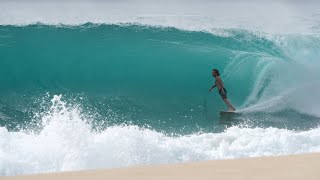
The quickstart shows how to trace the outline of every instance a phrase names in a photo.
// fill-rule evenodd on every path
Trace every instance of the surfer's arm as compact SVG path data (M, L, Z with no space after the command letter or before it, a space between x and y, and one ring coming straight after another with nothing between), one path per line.
M216 87L216 84L214 84L209 90L209 92L214 88Z

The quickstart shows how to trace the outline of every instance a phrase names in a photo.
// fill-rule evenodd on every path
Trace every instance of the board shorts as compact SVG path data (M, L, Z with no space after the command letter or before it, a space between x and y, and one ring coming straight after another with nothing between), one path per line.
M222 89L224 90L223 92L220 88L219 93L223 100L227 98L227 92L225 88Z

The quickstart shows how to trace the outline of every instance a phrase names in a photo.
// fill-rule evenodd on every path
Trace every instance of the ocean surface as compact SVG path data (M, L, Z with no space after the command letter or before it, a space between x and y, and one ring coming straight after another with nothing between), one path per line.
M8 2L0 2L0 176L103 168L107 168L187 162L193 161L306 153L320 151L320 28L318 4L311 4L302 7L298 2L289 2L260 4L256 3L190 1L190 4L176 2L166 9L166 4L138 1L132 9L132 2L73 2ZM230 99L240 113L235 116L220 116L218 111L227 109L216 89L209 94L208 90L214 82L210 72L214 68L219 69Z

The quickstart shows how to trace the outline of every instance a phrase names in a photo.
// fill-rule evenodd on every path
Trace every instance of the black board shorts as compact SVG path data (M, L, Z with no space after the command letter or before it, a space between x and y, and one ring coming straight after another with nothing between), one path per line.
M227 92L225 88L222 89L224 90L223 92L220 88L219 93L222 98L222 99L226 99L227 97Z

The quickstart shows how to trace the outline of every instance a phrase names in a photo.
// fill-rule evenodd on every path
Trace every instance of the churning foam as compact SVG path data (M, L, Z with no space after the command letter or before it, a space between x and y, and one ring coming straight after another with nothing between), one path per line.
M302 153L320 151L320 128L313 129L308 131L296 132L284 129L270 128L246 128L234 127L228 128L224 133L209 133L193 134L185 136L174 137L168 136L160 132L131 125L122 125L109 127L102 131L97 132L92 129L88 119L84 119L77 107L69 107L61 100L61 96L55 96L52 102L52 106L47 114L42 117L41 123L44 127L37 133L20 131L16 132L11 132L2 126L0 129L0 175L9 175L28 174L44 172L54 172L98 168L108 168L143 165L171 163L217 159L224 159L246 157L267 156Z

